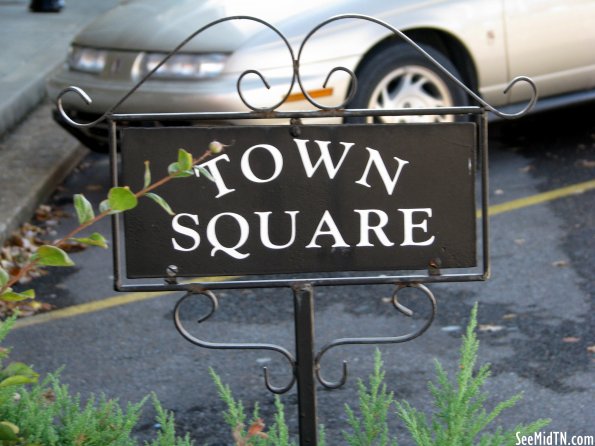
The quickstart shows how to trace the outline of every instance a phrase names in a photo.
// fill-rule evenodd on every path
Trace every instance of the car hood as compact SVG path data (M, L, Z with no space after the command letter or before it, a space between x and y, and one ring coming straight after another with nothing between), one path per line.
M272 23L276 23L289 16L294 15L313 7L314 0L305 0L292 4L292 8L273 6L268 2L251 2L243 0L167 0L128 0L101 16L84 29L72 42L79 45L111 49L167 52L173 49L193 32L212 22L226 17L242 15L257 17ZM250 37L262 29L262 25L250 20L233 20L213 27L192 40L184 47L184 51L195 52L232 52Z
M298 42L305 34L322 21L336 14L353 13L368 15L394 23L394 17L402 17L404 21L396 26L406 26L408 17L413 10L420 10L436 3L443 3L449 0L400 0L392 2L363 2L359 0L337 0L322 2L318 0L301 0L297 2L229 0L124 0L122 4L101 16L84 29L74 40L75 44L92 47L123 50L169 52L196 31L214 21L227 17L242 15L256 17L277 26L294 43ZM278 36L268 32L261 32L264 26L252 20L232 20L214 26L188 42L181 51L194 52L232 52L246 44L261 46L274 41L280 44ZM353 23L343 23L344 30L353 30ZM381 27L373 25L379 31Z

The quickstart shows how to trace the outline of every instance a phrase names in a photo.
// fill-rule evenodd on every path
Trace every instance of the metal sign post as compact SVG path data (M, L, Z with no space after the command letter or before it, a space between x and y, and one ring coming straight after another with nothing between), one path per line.
M185 291L174 309L174 323L182 337L202 348L264 350L275 351L286 358L292 370L289 382L281 387L272 385L265 367L265 384L272 393L287 393L297 382L300 445L317 445L316 384L332 390L346 384L347 365L339 382L330 382L322 377L320 366L323 355L336 346L403 343L418 337L430 327L436 312L436 299L425 283L485 280L489 277L487 116L488 110L506 119L521 116L531 109L536 99L535 85L529 78L515 78L505 91L521 80L533 88L533 97L525 109L512 115L500 112L481 99L402 32L375 18L351 14L331 18L315 27L302 42L296 58L287 38L269 23L253 17L237 16L215 21L191 34L105 114L92 123L74 122L63 109L62 96L72 91L89 103L88 94L74 86L62 92L57 104L64 118L74 126L89 127L106 120L110 131L113 184L141 188L145 160L156 169L166 170L179 149L203 148L216 139L230 146L227 150L194 167L194 176L165 185L159 193L177 211L169 216L151 202L139 203L138 208L113 217L115 288L121 291ZM170 113L132 114L116 113L117 108L174 54L201 32L228 20L250 20L272 29L284 42L292 58L293 74L286 96L276 105L266 108L254 108L242 95L241 82L246 75L257 75L267 84L260 72L247 69L237 80L238 96L251 111L228 113ZM331 108L317 103L303 88L300 73L300 54L311 36L328 23L348 19L364 20L384 27L409 44L480 105L476 106L425 109L353 110L345 108L357 89L357 77L348 69L336 67L350 76L352 88L344 103ZM398 301L400 290L414 287L430 303L431 315L417 330L398 336L338 338L314 351L314 289L319 286L393 284L392 304L400 313L411 317L413 312ZM278 344L211 342L193 336L180 317L190 299L207 298L212 309L197 322L203 323L218 309L217 289L288 288L294 295L295 354ZM427 124L347 125L303 125L303 119L408 115L452 116L454 122ZM316 111L277 112L297 85ZM287 126L209 126L207 120L239 121L265 119L284 119ZM145 128L142 121L178 121L182 119L194 126ZM224 278L206 280L213 275ZM122 161L119 172L118 151Z

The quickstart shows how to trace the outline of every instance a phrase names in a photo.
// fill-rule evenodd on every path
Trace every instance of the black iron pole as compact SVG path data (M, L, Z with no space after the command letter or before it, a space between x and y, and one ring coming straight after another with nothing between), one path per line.
M317 410L315 376L314 347L314 317L313 300L314 290L310 284L302 284L293 288L294 298L295 336L297 363L296 367L298 400L300 446L317 446Z

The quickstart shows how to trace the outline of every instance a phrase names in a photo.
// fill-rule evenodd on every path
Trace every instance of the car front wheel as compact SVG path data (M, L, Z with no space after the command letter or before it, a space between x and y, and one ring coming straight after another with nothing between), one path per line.
M451 80L438 68L412 47L405 44L398 44L377 52L365 61L358 71L358 90L348 105L348 108L360 109L365 108L377 110L388 109L412 109L460 106L469 104L465 92ZM351 122L397 123L406 122L449 122L454 120L453 115L412 115L410 116L380 116L345 120ZM460 75L454 65L439 52L426 47L426 51L453 75L460 79Z

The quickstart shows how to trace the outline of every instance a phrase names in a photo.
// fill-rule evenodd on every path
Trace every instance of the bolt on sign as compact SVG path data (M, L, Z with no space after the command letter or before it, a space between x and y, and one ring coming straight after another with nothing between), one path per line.
M229 146L194 169L194 176L168 183L160 189L160 195L169 203L175 214L171 216L150 200L142 200L138 207L124 214L126 273L129 278L164 277L168 265L177 265L178 276L251 275L367 271L426 270L431 267L450 268L476 267L475 161L476 151L476 126L471 123L442 123L436 124L372 125L190 127L182 128L122 128L122 182L134 190L142 188L144 162L149 159L153 171L165 172L180 147L196 155L203 152L213 140Z

